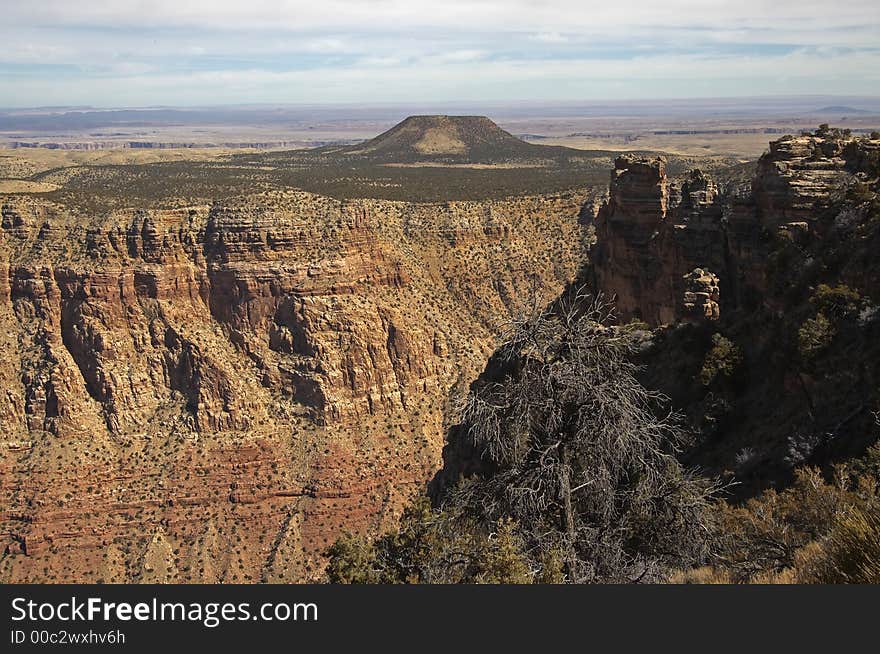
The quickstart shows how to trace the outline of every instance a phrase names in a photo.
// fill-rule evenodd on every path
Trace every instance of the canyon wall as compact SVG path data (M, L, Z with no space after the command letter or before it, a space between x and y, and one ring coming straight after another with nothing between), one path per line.
M0 231L0 373L5 402L0 405L0 578L4 581L298 581L319 578L323 551L344 530L375 530L392 524L401 506L437 469L449 402L482 368L507 317L534 301L547 302L573 278L582 258L578 217L586 195L576 194L485 202L410 204L376 200L342 202L301 192L279 190L213 205L149 211L132 209L94 217L29 196L3 197Z
M673 407L686 419L693 440L680 454L682 461L709 475L731 480L733 496L742 500L768 487L782 488L791 482L797 468L807 465L823 468L861 455L878 438L876 416L880 414L880 270L880 138L859 138L822 126L818 132L776 140L758 163L751 182L717 185L698 171L674 182L666 176L662 159L619 158L612 176L609 199L598 211L595 222L597 238L585 276L605 293L616 296L621 320L641 320L653 327L650 343L640 354L643 384L668 396Z
M599 290L616 297L619 316L624 320L638 319L655 326L682 320L716 320L725 308L732 309L757 301L773 301L767 292L768 258L772 241L779 236L795 240L805 235L823 238L835 197L845 182L865 175L870 161L880 149L880 140L855 139L832 130L819 130L816 134L785 137L770 144L769 152L760 159L751 185L732 185L723 192L703 172L695 171L675 184L667 176L663 157L649 159L630 156L619 157L611 174L608 199L598 210L595 221L597 244L591 255L593 281Z

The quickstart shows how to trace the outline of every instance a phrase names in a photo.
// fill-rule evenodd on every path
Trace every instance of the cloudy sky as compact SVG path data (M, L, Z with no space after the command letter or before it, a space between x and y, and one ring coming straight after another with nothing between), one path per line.
M0 0L0 106L86 105L101 106L191 105L268 102L277 103L575 100L748 96L790 94L880 95L880 2L876 0L700 0L308 0Z

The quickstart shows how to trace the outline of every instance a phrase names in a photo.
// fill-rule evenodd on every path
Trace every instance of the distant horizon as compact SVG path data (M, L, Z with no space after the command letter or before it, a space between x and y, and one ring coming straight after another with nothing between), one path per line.
M874 106L864 107L854 106L848 107L858 111L880 112L880 93L860 95L846 94L776 94L729 96L690 96L633 98L619 97L572 99L548 99L514 98L507 100L471 100L447 99L428 102L417 100L393 102L359 101L354 100L317 102L308 101L222 102L213 102L186 104L170 104L164 103L123 105L105 104L0 105L0 112L37 111L141 111L164 110L235 110L285 108L321 108L325 107L363 109L392 109L436 107L487 108L513 108L520 107L539 108L600 107L620 105L633 107L668 106L683 105L687 108L693 108L693 102L710 104L714 102L726 104L732 107L753 103L794 102L820 104L808 110L816 111L840 103L846 105L867 103ZM777 111L790 111L788 107L778 107Z

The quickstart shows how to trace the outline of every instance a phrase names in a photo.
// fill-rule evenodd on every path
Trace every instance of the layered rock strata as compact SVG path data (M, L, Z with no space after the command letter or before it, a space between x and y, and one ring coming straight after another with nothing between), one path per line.
M447 403L481 368L506 317L533 300L548 301L575 275L581 257L577 217L585 197L576 194L483 203L409 204L381 201L340 201L290 190L268 193L221 204L88 216L27 196L3 198L0 234L0 373L5 402L0 403L0 577L5 581L271 581L316 579L323 564L322 552L342 530L374 530L390 524L408 497L423 485L438 465Z
M595 221L597 243L591 254L592 274L597 289L616 297L619 316L624 320L638 319L655 326L686 319L717 319L720 312L759 298L767 298L768 248L775 233L796 238L798 234L812 234L820 238L827 227L835 196L845 183L866 174L880 147L880 140L855 139L824 127L814 134L785 137L770 144L770 151L760 159L751 186L732 185L721 192L716 184L698 170L676 184L667 177L664 158L647 159L629 156L618 157L611 175L608 200L599 208Z

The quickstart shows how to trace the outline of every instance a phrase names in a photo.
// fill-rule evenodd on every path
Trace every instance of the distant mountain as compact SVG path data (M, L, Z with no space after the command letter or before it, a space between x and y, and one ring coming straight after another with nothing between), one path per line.
M871 112L847 106L827 106L816 110L815 113L820 114L866 114Z
M419 115L409 117L387 131L372 139L356 145L327 147L320 150L323 154L361 158L383 163L410 163L435 161L449 163L483 163L487 164L539 159L557 159L584 155L582 151L556 146L546 146L528 143L505 131L487 117L476 116Z

